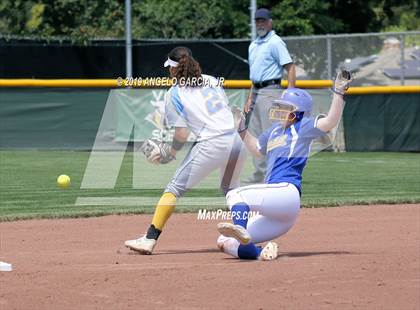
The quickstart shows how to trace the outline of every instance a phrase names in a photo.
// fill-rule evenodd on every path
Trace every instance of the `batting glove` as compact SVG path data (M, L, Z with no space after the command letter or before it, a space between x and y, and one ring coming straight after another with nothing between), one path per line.
M240 133L246 130L247 130L244 113L238 107L234 107L232 110L233 116L234 116L234 120L235 128L237 128L238 133Z
M353 79L352 76L351 72L344 69L341 69L338 73L336 78L334 82L334 87L333 85L332 91L335 93L343 96L348 88Z

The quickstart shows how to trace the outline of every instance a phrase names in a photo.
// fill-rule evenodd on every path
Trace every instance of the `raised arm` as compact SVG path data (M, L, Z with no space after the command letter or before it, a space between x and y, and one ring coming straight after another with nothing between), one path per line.
M257 138L252 135L247 129L248 129L245 124L245 118L242 112L239 108L233 108L232 112L234 116L235 124L235 128L237 128L239 134L245 145L248 150L253 156L258 157L262 156L262 155L258 148L258 142Z
M351 73L345 70L341 70L343 71L339 72L336 79L332 90L334 94L330 108L328 113L326 117L318 120L317 124L317 128L325 132L329 131L337 126L341 118L344 107L344 101L343 97L350 84L352 80Z

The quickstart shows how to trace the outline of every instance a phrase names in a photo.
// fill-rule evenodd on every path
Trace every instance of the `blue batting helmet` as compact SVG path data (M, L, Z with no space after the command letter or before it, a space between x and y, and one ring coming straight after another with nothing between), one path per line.
M288 88L282 92L282 94L278 101L277 99L275 103L288 104L293 106L296 108L293 112L311 112L312 110L312 98L310 94L306 91L302 89L296 88Z
M291 117L297 121L299 121L303 118L305 113L310 113L312 109L312 98L310 94L306 91L302 89L296 88L288 88L282 92L281 97L277 99L275 99L272 106L269 110L269 119L276 121L282 121L291 120Z

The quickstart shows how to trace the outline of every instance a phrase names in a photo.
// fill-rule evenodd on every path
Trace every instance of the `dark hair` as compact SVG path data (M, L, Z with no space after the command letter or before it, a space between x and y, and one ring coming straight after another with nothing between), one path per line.
M179 82L181 78L186 79L197 78L201 78L201 68L198 62L192 57L192 53L190 49L186 47L177 47L169 51L168 58L179 63L178 67L173 67L175 72L172 77L175 77ZM197 86L195 85L189 85L192 86Z

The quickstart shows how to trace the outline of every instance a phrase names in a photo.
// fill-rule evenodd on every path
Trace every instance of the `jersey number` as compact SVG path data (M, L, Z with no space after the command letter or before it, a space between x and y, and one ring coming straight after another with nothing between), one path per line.
M223 107L223 100L217 90L213 88L202 88L201 92L206 104L207 109L209 113L209 114L213 114L222 109Z

